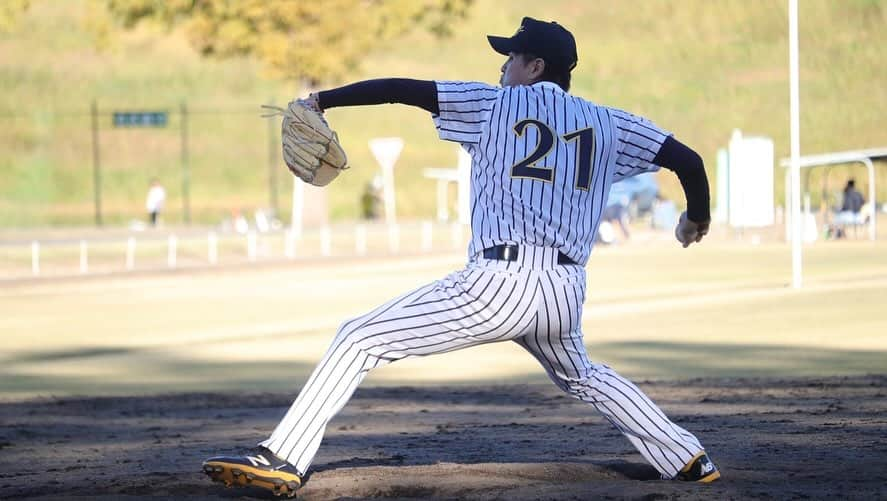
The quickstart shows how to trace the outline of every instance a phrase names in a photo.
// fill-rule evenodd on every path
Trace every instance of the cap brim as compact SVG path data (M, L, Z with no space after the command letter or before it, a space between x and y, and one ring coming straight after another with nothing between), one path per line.
M512 38L509 38L497 36L487 36L489 42L494 51L503 55L508 55L512 52L517 52L516 48L516 44Z

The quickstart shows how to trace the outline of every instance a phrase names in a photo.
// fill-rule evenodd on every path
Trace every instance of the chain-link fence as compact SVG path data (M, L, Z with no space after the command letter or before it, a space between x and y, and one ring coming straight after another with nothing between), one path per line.
M260 208L280 214L281 195L286 196L288 189L280 187L285 173L280 162L278 121L262 117L258 106L233 106L193 105L184 102L166 105L132 107L108 102L93 102L68 110L0 113L0 172L4 173L0 186L0 227L20 227L97 224L119 225L146 218L145 200L150 183L155 179L165 188L167 195L163 216L168 223L216 223L233 212Z

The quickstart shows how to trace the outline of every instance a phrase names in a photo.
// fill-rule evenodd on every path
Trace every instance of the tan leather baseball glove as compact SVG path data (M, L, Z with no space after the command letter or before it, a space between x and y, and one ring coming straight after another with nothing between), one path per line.
M284 160L289 170L303 181L316 186L326 186L344 170L348 168L346 154L340 144L337 135L330 127L322 115L307 102L301 99L290 102L286 109L270 106L262 106L275 111L264 116L268 117L281 115L283 119L281 132L283 155Z

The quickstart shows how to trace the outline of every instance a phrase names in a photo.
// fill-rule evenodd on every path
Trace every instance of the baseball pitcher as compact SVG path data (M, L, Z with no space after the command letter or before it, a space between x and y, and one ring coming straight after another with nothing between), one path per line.
M447 352L486 343L512 341L535 357L556 385L570 395L585 402L610 421L665 478L709 483L721 475L695 436L670 420L639 388L606 365L590 362L584 345L581 322L586 290L585 269L612 182L664 166L678 175L688 203L674 234L684 248L702 239L709 230L709 188L701 157L666 131L642 117L569 94L571 73L578 61L574 36L560 24L525 18L512 37L488 36L492 49L508 57L501 69L500 86L472 82L384 79L365 81L311 95L299 105L321 112L332 107L399 103L419 107L431 114L441 139L459 143L471 156L471 238L465 268L391 300L372 311L342 323L326 353L282 420L268 437L246 455L213 457L202 466L211 479L229 484L259 486L290 497L299 488L322 441L325 428L371 370L405 358Z

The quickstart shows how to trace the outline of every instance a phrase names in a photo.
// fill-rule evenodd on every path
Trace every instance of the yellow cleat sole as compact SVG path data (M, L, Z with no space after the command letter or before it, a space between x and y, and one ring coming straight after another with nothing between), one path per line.
M271 472L239 464L212 461L204 463L203 470L214 482L223 483L226 487L237 486L249 486L261 488L271 491L277 496L294 497L301 484L301 480L298 476L284 472Z
M714 481L720 478L721 476L720 472L717 470L707 476L701 478L696 482L703 483L709 483Z

